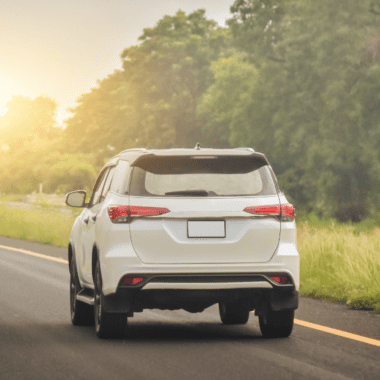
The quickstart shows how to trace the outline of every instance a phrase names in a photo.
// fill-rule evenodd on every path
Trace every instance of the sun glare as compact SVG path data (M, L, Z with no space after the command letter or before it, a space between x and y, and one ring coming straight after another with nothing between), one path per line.
M14 96L20 95L25 96L32 96L35 94L32 94L23 86L21 81L14 79L17 77L11 77L0 73L0 117L5 115L8 111L7 104L12 98Z

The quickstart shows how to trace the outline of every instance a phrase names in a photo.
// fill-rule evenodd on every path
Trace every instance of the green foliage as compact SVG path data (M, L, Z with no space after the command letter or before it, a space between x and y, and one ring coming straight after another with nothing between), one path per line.
M216 124L220 126L219 133L223 135L224 140L227 140L231 145L235 145L236 130L240 132L245 131L251 134L255 134L254 126L250 123L247 126L247 121L251 119L246 117L251 113L250 107L252 103L251 95L254 91L258 80L259 73L255 66L247 62L245 56L241 54L237 54L226 58L222 58L212 64L211 68L215 81L208 89L199 102L198 109L200 113L212 118Z
M212 77L210 70L211 62L217 59L224 45L228 34L227 30L219 28L215 22L205 18L203 9L188 15L180 11L174 16L166 16L153 28L145 29L138 45L127 48L122 52L123 71L117 71L104 80L99 82L99 86L78 99L79 105L73 110L74 116L69 120L65 134L67 149L72 152L94 152L97 157L103 160L124 149L136 147L177 147L194 146L201 136L200 120L197 114L197 101L211 83Z
M297 15L298 2L291 0L236 0L230 9L234 17L227 21L234 37L234 43L238 48L251 54L253 61L258 64L262 64L267 60L271 60L277 62L283 62L283 52L278 47L279 42L283 41L285 36L284 33L288 26L286 16L289 14Z
M379 36L375 25L379 20L379 7L372 2L349 0L344 2L323 0L317 2L237 0L232 7L233 17L229 22L235 45L245 51L249 58L260 69L260 80L251 90L249 107L251 113L241 113L241 124L230 133L234 145L250 145L260 150L264 148L279 178L280 185L291 199L328 218L332 216L340 220L357 222L375 213L379 206L379 174L380 162L378 140L380 120L378 46ZM246 94L246 89L242 89L241 93ZM263 136L261 142L257 135Z
M366 292L368 293L358 294L352 296L349 302L350 307L354 309L371 310L372 310L376 307L377 309L380 304L380 293L373 293L375 292L370 293Z
M93 166L78 155L64 155L59 157L58 161L46 170L44 181L46 184L48 192L56 192L65 193L76 190L86 190L91 189L96 179L97 174Z
M11 209L4 205L0 204L0 217L2 221L0 225L0 235L10 237L28 240L63 247L67 247L72 226L75 220L75 216L65 214L43 209L22 210L18 209Z
M370 233L375 230L375 229L380 228L380 221L375 219L374 219L369 218L364 220L359 223L355 223L353 232L355 235L359 235L362 233Z
M55 122L54 117L57 106L54 100L47 97L40 96L33 100L27 97L21 96L17 96L7 103L9 110L0 120L0 127L1 135L0 142L1 146L8 146L10 153L24 148L26 144L30 144L38 140L48 141L58 137L61 130L54 127Z
M76 153L92 153L97 157L97 161L94 162L97 167L101 167L106 159L112 157L115 153L128 147L134 147L138 143L137 116L136 112L134 90L126 80L121 71L116 71L102 81L98 81L98 87L92 89L90 93L82 95L77 101L80 104L75 108L70 110L75 113L67 122L67 127L64 133L64 145L67 152Z
M149 147L193 147L200 137L200 128L197 115L197 104L200 97L211 83L211 75L210 68L211 62L217 59L225 43L226 30L220 29L214 21L205 19L205 10L200 10L188 15L180 11L174 16L166 16L153 28L145 29L143 34L140 38L141 44L124 50L122 55L124 72L125 76L131 83L136 92L138 119L138 129L139 142Z
M39 182L52 191L60 191L77 186L89 187L95 172L81 162L88 162L98 171L108 159L121 150L136 147L158 148L191 147L199 140L204 147L251 146L267 155L289 200L305 213L313 212L320 218L356 223L367 219L377 220L380 204L380 38L377 26L380 20L380 3L369 0L318 0L236 0L231 7L232 14L227 28L220 28L214 21L206 19L204 9L187 15L181 11L173 16L165 16L152 28L145 29L138 45L126 48L122 54L123 70L117 70L88 93L81 95L64 132L54 127L55 102L42 96L33 100L19 96L10 102L10 112L0 119L1 143L10 149L0 151L0 191L17 193L35 191Z
M300 295L328 299L346 303L352 307L359 308L374 309L379 302L380 288L380 281L378 275L380 268L380 259L378 253L380 246L379 242L380 228L373 228L363 229L359 234L355 233L356 226L337 223L331 220L329 225L325 222L319 223L319 217L311 215L309 221L297 223L298 233L298 247L301 258L301 282Z

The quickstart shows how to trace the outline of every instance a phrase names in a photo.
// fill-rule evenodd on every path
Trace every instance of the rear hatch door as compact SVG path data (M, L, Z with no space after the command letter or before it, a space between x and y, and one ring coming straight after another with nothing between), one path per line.
M140 215L132 216L130 226L131 239L135 252L143 263L151 264L261 263L269 261L277 248L280 235L280 217L260 213L255 215L243 210L247 208L279 205L279 199L266 163L262 161L249 159L235 162L236 158L232 157L233 166L217 157L205 158L185 158L164 160L159 156L154 162L142 163L133 169L130 192L130 206L136 208L152 208L167 209L165 213L152 216Z

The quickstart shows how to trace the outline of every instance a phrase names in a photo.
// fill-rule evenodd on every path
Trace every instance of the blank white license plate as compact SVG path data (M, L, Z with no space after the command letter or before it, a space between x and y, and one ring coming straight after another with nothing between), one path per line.
M222 238L226 237L225 221L188 221L187 226L188 237L191 238Z

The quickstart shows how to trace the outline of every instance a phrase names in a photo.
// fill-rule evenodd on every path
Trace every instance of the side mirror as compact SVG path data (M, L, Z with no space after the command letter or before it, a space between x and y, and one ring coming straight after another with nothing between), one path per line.
M67 194L66 197L66 203L68 206L75 207L84 207L86 206L85 202L86 198L86 191L82 190L77 190L79 191L74 191Z

